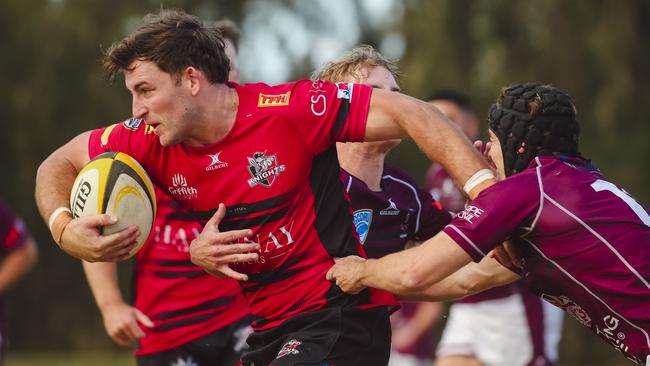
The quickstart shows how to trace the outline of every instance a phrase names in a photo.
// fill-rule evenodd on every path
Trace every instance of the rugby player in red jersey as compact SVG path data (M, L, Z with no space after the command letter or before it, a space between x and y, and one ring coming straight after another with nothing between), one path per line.
M218 273L241 280L240 284L256 321L242 360L248 365L289 365L327 362L334 365L387 364L390 344L389 307L396 305L395 298L383 291L367 290L355 295L346 294L324 277L336 257L365 254L354 232L334 147L335 141L383 140L412 136L430 158L440 161L459 184L470 181L469 196L491 181L486 162L467 140L435 107L404 95L349 83L338 84L308 80L276 86L227 83L229 64L220 37L206 29L198 18L179 11L166 10L145 17L145 24L108 49L104 65L111 76L123 71L127 89L132 93L134 118L103 129L82 133L53 153L38 168L36 198L42 216L52 220L52 238L69 254L88 261L113 261L125 258L139 232L135 225L113 235L101 236L98 227L116 222L106 214L73 219L69 213L56 209L67 205L71 185L78 171L93 157L106 150L120 151L131 155L143 165L154 183L205 223L203 231L189 246L192 261L214 275ZM206 171L216 154L225 166L220 169Z
M385 141L354 143L336 143L343 184L349 196L353 215L353 222L368 258L376 258L399 251L410 245L415 245L439 232L450 220L450 214L435 201L427 191L420 189L411 177L399 168L385 163L385 156L402 141L394 139ZM443 304L431 302L406 302L401 304L401 309L391 315L392 334L389 366L431 366L435 341L431 327L440 319ZM378 89L400 91L397 81L399 73L397 65L383 56L372 47L365 45L351 50L335 61L328 63L313 79L363 83Z
M190 242L198 236L203 228L192 216L160 189L156 189L157 215L151 234L141 250L136 255L133 270L133 306L125 301L119 287L116 264L104 262L83 262L85 273L98 306L102 314L106 331L115 342L123 346L131 346L136 340L139 344L135 352L137 365L166 365L175 364L236 366L245 346L245 339L250 331L250 313L238 283L234 280L211 276L190 261L189 248ZM215 27L223 35L226 53L230 62L229 81L236 81L239 74L237 66L237 53L239 32L233 21L223 20L215 23ZM223 167L217 154L206 170L215 170Z
M566 311L631 360L641 365L650 365L650 216L647 209L610 181L578 152L579 127L574 106L568 95L554 87L535 83L506 87L488 113L488 121L491 144L489 152L502 181L482 191L443 231L419 247L374 260L365 261L353 257L340 260L327 274L344 290L353 294L366 286L389 290L394 293L422 299L440 300L460 297L514 281L525 275L530 289L544 299ZM513 249L521 255L523 269L517 275L490 257L490 252L506 239L511 240ZM502 259L513 270L518 268Z
M4 296L10 287L15 284L18 280L34 266L37 261L38 255L37 245L35 241L28 231L24 223L20 218L16 217L9 207L0 201L0 310L0 365L3 365L5 348L8 339L6 325Z

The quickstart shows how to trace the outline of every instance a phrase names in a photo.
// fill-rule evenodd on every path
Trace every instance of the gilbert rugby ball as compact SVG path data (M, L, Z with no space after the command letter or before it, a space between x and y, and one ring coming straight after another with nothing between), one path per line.
M99 214L107 214L115 216L119 219L116 224L102 227L102 235L108 235L120 231L133 224L137 225L141 231L137 241L137 245L129 254L134 255L143 245L150 233L156 215L156 203L154 187L144 169L135 159L124 153L107 152L99 155L87 164L79 173L73 185L70 200L70 207L74 218L78 217Z

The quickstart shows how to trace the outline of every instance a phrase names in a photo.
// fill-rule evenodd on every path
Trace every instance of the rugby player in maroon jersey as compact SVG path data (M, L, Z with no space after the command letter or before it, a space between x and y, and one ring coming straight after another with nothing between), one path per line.
M290 365L328 361L334 365L386 364L390 345L389 308L397 303L389 293L370 289L354 295L346 294L324 278L335 257L365 255L354 231L339 172L334 143L338 141L384 140L411 136L430 158L440 161L460 184L471 181L470 197L493 178L483 173L488 166L467 140L435 107L398 93L372 89L363 85L305 80L277 86L226 83L229 67L220 36L206 30L199 18L178 11L162 10L159 14L147 15L144 25L108 49L104 64L110 76L123 71L126 85L133 98L133 118L99 130L82 133L49 156L38 169L36 195L41 216L52 220L52 238L69 254L88 261L112 261L124 258L132 247L139 230L133 226L110 236L101 236L98 227L116 222L114 217L99 215L73 219L69 213L56 208L66 207L71 185L78 171L93 157L106 150L126 152L142 164L154 183L205 223L203 231L190 245L191 260L209 272L238 279L256 321L243 362L247 365ZM206 172L214 154L228 167Z
M491 144L489 154L502 181L485 189L440 233L419 247L374 260L365 261L353 257L340 260L327 274L344 290L353 294L366 286L383 289L408 297L436 300L457 298L514 281L525 275L530 289L546 300L563 309L637 364L650 365L650 218L647 209L610 181L578 152L579 128L574 105L567 94L552 86L526 83L505 88L489 111L488 122ZM500 260L518 274L499 264L489 253L506 239L523 260L521 271L502 256Z

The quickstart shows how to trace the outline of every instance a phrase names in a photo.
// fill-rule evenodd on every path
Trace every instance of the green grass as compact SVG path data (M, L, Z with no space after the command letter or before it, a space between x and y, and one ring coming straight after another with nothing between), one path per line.
M7 354L5 366L99 366L134 366L136 365L134 356L130 352L108 353L96 352L98 353L81 353L59 354L45 354L41 353L27 354Z

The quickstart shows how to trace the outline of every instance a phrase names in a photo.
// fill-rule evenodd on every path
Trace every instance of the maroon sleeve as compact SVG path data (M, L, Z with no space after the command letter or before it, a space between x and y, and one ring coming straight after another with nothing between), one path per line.
M478 262L490 251L507 239L515 232L521 228L536 214L540 207L541 194L535 172L531 170L517 174L482 191L477 198L453 219L454 220L442 230L447 234L472 257L474 261Z
M315 153L322 152L337 141L346 142L359 142L364 140L366 123L373 88L362 84L342 83L335 84L325 81L315 81L303 80L295 83L292 91L290 107L288 111L290 123L304 136L305 142Z

